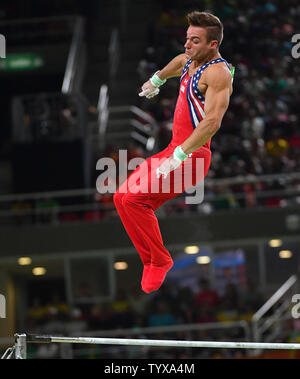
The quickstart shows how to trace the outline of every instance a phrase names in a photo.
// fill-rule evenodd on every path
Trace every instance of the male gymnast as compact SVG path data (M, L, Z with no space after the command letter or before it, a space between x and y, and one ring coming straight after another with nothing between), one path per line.
M139 95L148 98L158 95L160 86L164 84L168 78L180 77L179 93L173 120L172 139L167 148L143 162L119 188L114 195L114 202L125 229L138 252L144 266L141 285L144 292L149 293L158 289L162 285L167 272L171 269L173 262L169 252L164 245L154 211L168 200L179 195L175 188L175 182L176 172L183 169L184 175L189 175L193 186L197 185L207 174L211 160L210 140L221 126L222 119L228 107L232 89L233 73L230 66L220 55L219 48L223 38L223 26L219 18L210 13L194 11L187 15L188 25L184 53L177 56L142 85L142 90ZM200 157L204 163L202 172L200 176L195 163ZM169 179L169 191L162 191L163 183ZM183 187L182 192L187 189Z

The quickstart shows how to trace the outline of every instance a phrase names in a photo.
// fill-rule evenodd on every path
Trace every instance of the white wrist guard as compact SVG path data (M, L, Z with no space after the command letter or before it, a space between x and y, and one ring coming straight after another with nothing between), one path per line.
M181 147L182 146L177 146L175 150L174 151L174 158L179 161L182 162L189 157L188 156L188 155L184 153Z
M159 78L157 74L160 71L157 71L150 79L151 84L155 87L159 87L165 83L166 81L166 79L163 79L163 80Z

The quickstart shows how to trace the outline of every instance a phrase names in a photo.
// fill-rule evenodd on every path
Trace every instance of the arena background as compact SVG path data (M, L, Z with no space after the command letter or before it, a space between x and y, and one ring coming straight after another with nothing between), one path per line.
M59 0L46 1L29 0L23 1L0 1L0 32L6 39L6 57L0 58L1 106L0 171L0 292L5 298L0 321L0 351L12 345L14 334L23 332L55 335L231 341L249 341L300 342L299 315L292 300L298 289L300 235L300 119L299 54L294 36L300 33L300 6L297 0L207 1L104 0L100 1ZM101 172L95 168L100 157L112 157L117 165L124 162L118 151L126 149L128 162L133 157L145 158L165 147L170 140L173 114L178 88L178 79L171 79L162 87L160 95L150 100L138 97L141 84L183 49L186 27L185 15L192 10L211 11L224 22L224 40L220 49L221 55L235 67L234 92L220 131L213 137L212 148L213 156L211 168L205 182L205 196L202 204L187 204L183 195L167 203L157 213L163 237L175 263L161 289L150 295L143 294L140 287L142 268L139 257L126 234L115 210L111 194L97 193L96 181ZM152 348L132 346L99 346L39 345L28 345L28 358L246 358L297 358L300 353L289 351L261 351L176 348ZM261 316L268 324L255 323L253 316L275 292L279 297Z

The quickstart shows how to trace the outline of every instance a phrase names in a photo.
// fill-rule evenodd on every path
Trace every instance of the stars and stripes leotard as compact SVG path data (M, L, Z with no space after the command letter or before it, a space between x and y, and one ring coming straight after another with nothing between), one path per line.
M204 108L205 98L198 88L198 82L204 70L212 64L215 64L221 62L225 62L229 70L231 70L227 62L222 58L217 58L203 65L190 77L188 73L189 66L192 60L189 60L184 67L180 80L179 95L178 97L174 114L174 119L172 137L172 145L178 146L182 144L190 135L197 126L201 120L203 120L205 116ZM210 149L211 140L210 140L204 144L203 147Z

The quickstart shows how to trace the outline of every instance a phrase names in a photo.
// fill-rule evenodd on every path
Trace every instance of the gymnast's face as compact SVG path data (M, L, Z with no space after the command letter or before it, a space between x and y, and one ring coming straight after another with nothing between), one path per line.
M189 26L187 33L186 42L184 46L185 48L185 53L188 59L191 59L200 62L204 61L208 57L216 53L217 41L215 40L208 42L207 40L206 29L202 27L196 26Z

